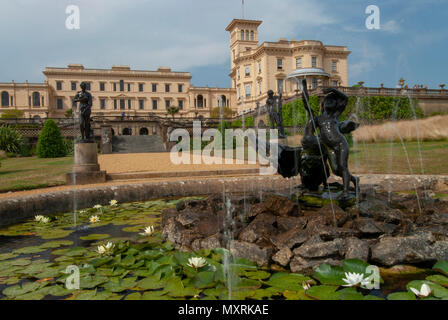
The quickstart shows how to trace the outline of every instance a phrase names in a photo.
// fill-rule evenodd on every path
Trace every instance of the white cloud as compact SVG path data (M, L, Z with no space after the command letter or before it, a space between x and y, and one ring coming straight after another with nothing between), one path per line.
M396 34L401 33L402 30L400 25L399 25L397 21L393 20L391 20L385 23L386 24L381 25L381 30L391 33Z
M384 59L384 53L380 46L379 46L366 41L357 46L357 51L354 57L355 61L349 64L349 79L358 78L362 78L363 74L366 74L374 70L375 67L383 63Z

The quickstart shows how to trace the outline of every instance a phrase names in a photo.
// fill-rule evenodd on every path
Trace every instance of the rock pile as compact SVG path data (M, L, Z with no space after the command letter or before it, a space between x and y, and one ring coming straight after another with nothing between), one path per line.
M254 196L231 196L224 202L221 196L211 196L204 200L193 200L179 203L175 209L169 209L164 212L162 224L164 237L175 244L178 249L186 251L223 247L228 248L233 255L244 257L261 265L273 264L289 269L293 272L307 273L322 263L340 265L344 259L361 259L377 265L390 266L401 264L419 264L432 263L438 260L448 260L448 202L439 199L429 198L427 194L421 194L418 204L415 195L388 195L368 187L363 193L358 207L352 207L344 210L334 205L328 205L322 208L307 208L287 197L275 194L265 195L262 200Z

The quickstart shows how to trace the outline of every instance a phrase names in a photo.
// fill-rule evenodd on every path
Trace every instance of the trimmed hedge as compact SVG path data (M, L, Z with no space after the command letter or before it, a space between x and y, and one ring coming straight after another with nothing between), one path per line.
M358 119L370 121L387 120L398 120L420 118L424 116L422 109L419 107L417 99L409 99L405 97L395 97L374 96L370 97L350 97L346 109L339 120L346 120L352 114L358 115ZM283 105L283 118L285 126L305 125L307 120L307 115L302 101L299 100ZM311 96L309 102L315 114L319 114L320 104L320 99L316 96Z
M39 158L52 158L63 157L67 155L67 148L62 137L59 129L56 123L51 119L46 121L39 137L36 153Z

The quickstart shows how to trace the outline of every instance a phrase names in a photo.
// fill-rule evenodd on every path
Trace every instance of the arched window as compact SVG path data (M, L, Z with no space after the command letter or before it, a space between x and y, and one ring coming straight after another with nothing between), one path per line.
M241 40L244 40L244 34L245 34L244 30L241 30Z
M204 106L204 99L202 95L198 95L197 100L197 107L199 108L203 108Z
M227 105L227 99L225 95L222 95L218 100L220 103L219 107L226 107Z
M39 107L40 105L40 93L38 92L33 92L32 95L33 106L35 107Z
M132 129L130 128L124 128L122 132L123 135L128 136L132 135Z
M250 40L253 41L254 41L254 31L251 31L250 36Z
M149 133L148 129L144 127L145 128L141 128L139 132L140 135L149 135Z
M246 40L249 40L249 32L250 31L246 30Z
M2 107L8 107L9 105L9 93L5 91L4 90L1 94L1 103Z

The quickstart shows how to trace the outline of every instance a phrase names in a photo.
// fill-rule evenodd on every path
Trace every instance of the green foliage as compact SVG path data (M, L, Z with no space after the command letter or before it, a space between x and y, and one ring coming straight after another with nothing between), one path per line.
M417 98L409 100L407 97L395 97L374 96L370 97L350 97L346 108L339 121L347 120L352 115L356 115L359 120L363 119L368 121L385 120L393 119L398 120L420 118L424 116L422 109L419 107ZM305 125L308 119L308 115L304 107L302 100L297 100L283 106L283 118L285 126ZM315 115L319 115L320 105L320 98L316 96L311 96L309 102Z
M224 118L231 118L233 114L232 110L228 107L216 107L211 110L210 115L211 118L220 118L221 116L221 111Z
M350 97L346 109L341 118L341 120L347 119L350 114L356 114L358 118L370 121L381 120L387 120L391 119L398 120L421 118L424 116L422 109L419 107L417 99L409 99L406 97L395 97L374 96L370 97Z
M67 118L72 118L73 116L73 109L70 109L66 111L65 116Z
M253 116L247 116L249 117L245 117L244 120L245 128L252 128L254 125L254 120ZM233 128L242 128L242 123L243 125L242 119L238 119L236 120L231 122L230 126Z
M73 140L67 139L68 138L63 138L63 141L66 152L66 155L73 155L74 153L74 144Z
M286 104L282 106L283 120L284 126L290 127L296 125L305 125L308 119L308 115L306 111L302 100L296 100L296 101ZM320 101L319 97L315 96L310 96L309 103L315 115L317 115L319 111L320 107Z
M4 150L8 153L12 153L17 154L26 148L26 141L24 137L15 129L5 125L0 127L0 150Z
M56 123L52 119L48 119L45 123L39 138L36 152L39 158L53 158L62 157L66 156L67 152L67 148L62 137L59 129Z
M24 113L22 110L12 109L8 110L3 111L0 117L2 119L13 119L22 118Z
M179 113L180 110L179 107L173 106L169 106L171 107L167 108L167 114L171 115L174 119L175 114Z

